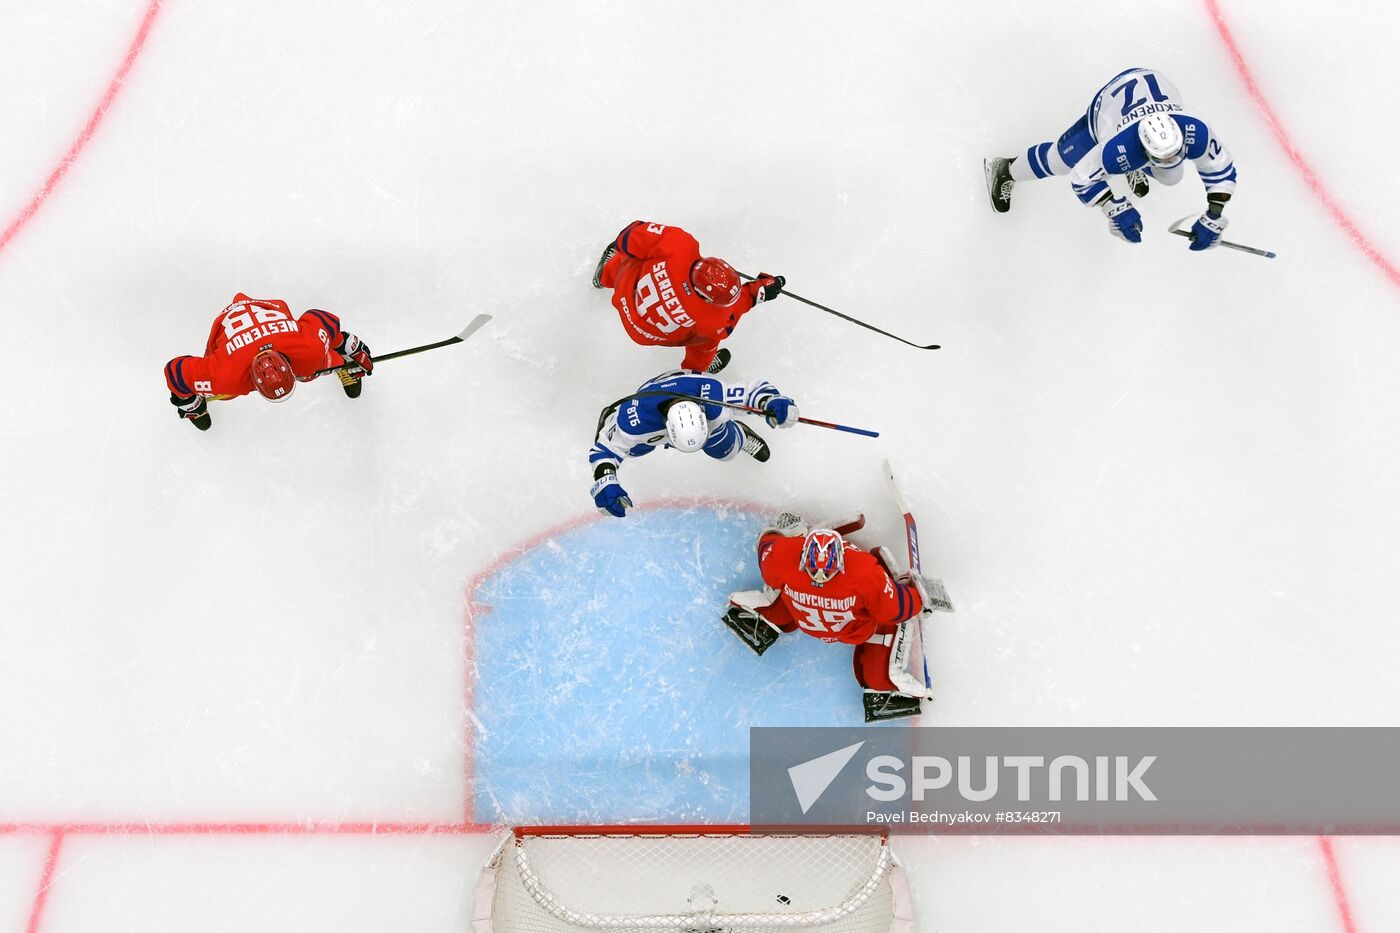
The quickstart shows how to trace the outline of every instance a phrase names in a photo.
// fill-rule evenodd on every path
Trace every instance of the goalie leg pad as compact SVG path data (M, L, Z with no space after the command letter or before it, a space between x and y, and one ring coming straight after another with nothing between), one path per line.
M873 635L869 641L855 646L852 657L853 671L856 680L861 687L871 690L884 691L893 691L897 689L890 677L892 651L895 635Z
M722 618L727 627L757 655L761 655L779 639L779 631L754 611L737 606L731 606Z
M900 625L893 638L893 644L888 655L887 681L896 689L904 693L919 697L932 698L933 694L930 685L924 680L927 667L926 652L920 620L918 616Z

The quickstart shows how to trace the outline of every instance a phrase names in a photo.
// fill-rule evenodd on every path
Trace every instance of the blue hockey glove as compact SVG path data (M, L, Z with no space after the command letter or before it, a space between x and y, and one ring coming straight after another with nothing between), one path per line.
M779 428L788 428L796 424L799 416L798 405L790 398L783 395L772 395L764 399L759 406L765 413L765 420L770 427Z
M595 480L590 492L599 511L616 517L625 517L626 510L632 506L631 500L617 478L615 467L609 464L599 468L595 475Z
M1228 225L1228 219L1224 216L1212 217L1208 212L1198 217L1191 230L1191 240L1190 251L1203 251L1216 246L1221 235Z
M1100 205L1110 222L1110 231L1116 236L1128 242L1137 243L1142 240L1142 219L1140 213L1124 198L1109 198Z

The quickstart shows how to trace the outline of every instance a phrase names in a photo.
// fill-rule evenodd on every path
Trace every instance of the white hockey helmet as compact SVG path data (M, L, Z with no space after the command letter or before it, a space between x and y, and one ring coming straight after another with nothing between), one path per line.
M709 434L708 420L702 407L698 403L687 400L679 400L670 405L666 415L666 426L669 445L676 450L688 453L700 450L707 441Z
M1181 161L1184 155L1184 139L1179 124L1167 113L1154 113L1140 120L1137 125L1140 141L1153 165L1165 168L1173 167Z

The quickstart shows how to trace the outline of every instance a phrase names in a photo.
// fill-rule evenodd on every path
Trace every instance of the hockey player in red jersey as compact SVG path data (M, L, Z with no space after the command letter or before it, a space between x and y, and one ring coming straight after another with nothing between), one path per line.
M843 539L842 532L850 533L863 525L863 518L836 524L838 529L811 527L798 516L785 512L758 536L757 549L764 590L732 593L725 622L750 648L760 655L778 639L779 634L799 630L824 641L854 645L853 666L856 681L862 686L866 722L915 716L921 711L922 685L897 684L893 678L907 679L891 665L891 656L906 624L916 625L920 614L933 607L925 582L917 574L896 572L887 550L881 547L871 554Z
M612 290L612 302L627 333L634 342L646 346L686 347L682 369L713 374L719 372L730 359L729 350L720 350L719 343L732 332L741 317L759 303L778 297L785 283L784 277L764 274L744 285L736 271L724 260L702 256L696 239L683 229L637 220L627 226L605 249L594 272L593 287Z
M311 381L319 370L346 364L336 372L348 397L359 397L362 378L373 372L373 359L369 349L357 336L342 329L339 316L322 310L310 310L294 319L285 301L270 299L253 299L239 292L228 307L214 320L203 357L179 356L166 363L165 375L172 402L181 418L188 419L201 431L211 426L206 399L228 399L256 392L276 403L290 397L298 381Z

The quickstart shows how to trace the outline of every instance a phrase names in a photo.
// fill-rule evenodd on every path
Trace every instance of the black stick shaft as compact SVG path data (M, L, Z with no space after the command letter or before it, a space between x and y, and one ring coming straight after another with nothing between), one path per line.
M469 337L491 320L491 315L483 314L478 316L458 335L441 341L371 357L373 363L378 364L382 362L460 343ZM328 367L317 371L313 376L318 376L333 372L353 363L343 363L337 366Z
M766 415L766 411L751 406L663 390L652 390L633 393L608 405L601 413L595 435L599 434L608 415L630 400L636 398L650 396L663 396L683 400L688 400L703 404L712 404L753 414ZM871 437L880 437L879 433L871 430L798 416L797 422L801 423Z
M852 323L918 349L933 350L939 349L941 345L921 345L879 328L792 292L784 288L781 294L797 301L818 309ZM756 277L740 272L739 276L751 281Z

